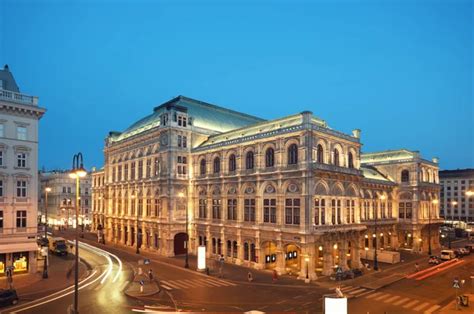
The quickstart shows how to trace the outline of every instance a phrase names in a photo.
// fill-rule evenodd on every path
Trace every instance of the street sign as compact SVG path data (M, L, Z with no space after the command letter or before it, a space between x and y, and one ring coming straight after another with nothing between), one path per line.
M456 279L454 279L453 282L453 288L459 289L460 288L459 281Z
M144 281L143 280L139 280L141 281L139 282L142 287L144 285Z
M150 264L150 259L144 259L144 265L146 265Z

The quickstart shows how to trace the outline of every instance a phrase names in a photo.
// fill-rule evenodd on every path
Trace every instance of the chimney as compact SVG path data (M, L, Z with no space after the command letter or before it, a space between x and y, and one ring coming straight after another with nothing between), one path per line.
M4 66L4 70L7 71L9 71L9 67L8 64L5 64Z

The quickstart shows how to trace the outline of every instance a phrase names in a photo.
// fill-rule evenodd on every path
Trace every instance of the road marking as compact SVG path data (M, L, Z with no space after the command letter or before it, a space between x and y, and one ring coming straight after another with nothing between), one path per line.
M386 300L384 300L384 303L390 303L402 297L398 296L394 296Z
M430 314L432 313L441 307L440 305L434 305L428 309L423 313L425 314Z
M298 295L296 296L292 297L295 299L297 299L303 297L302 295Z
M351 292L351 291L359 289L361 287L349 287L351 286L347 287L349 289L341 289L342 292L347 293Z
M186 280L192 282L193 282L201 287L203 286L208 287L214 287L213 285L201 279L197 279L193 280Z
M208 283L208 284L213 286L218 287L222 286L222 284L216 282L208 279L204 279L204 282Z
M282 300L278 302L275 303L277 304L281 304L287 301L288 300Z
M366 289L364 288L359 289L354 291L352 291L348 294L355 295L361 292L366 291Z
M385 293L387 294L382 294L382 295L375 298L374 300L378 301L382 300L386 298L388 298L392 296L391 294Z
M171 282L162 280L161 282L168 286L170 286L174 288L175 289L181 289L181 287Z
M403 299L397 301L394 303L392 304L396 306L397 306L410 300L410 298L406 297L405 298L401 298Z
M227 286L237 286L237 285L231 282L223 280L218 280L220 281L214 280L220 283L223 283Z
M366 297L366 298L370 299L380 295L382 294L382 292L379 292L375 293Z
M421 301L415 300L412 301L404 305L403 308L407 308L406 309L410 308L416 304L420 302Z
M369 291L360 294L354 297L360 297L368 295L375 292L373 291L375 290L367 290ZM367 296L366 298L368 298Z
M172 288L167 286L168 285L165 285L161 284L160 286L166 290L170 291L171 289L172 291Z
M192 288L196 286L189 284L185 282L183 281L185 280L175 280L174 283L175 284L179 286L181 286L185 288Z
M418 311L419 311L426 307L430 305L430 303L428 302L424 302L426 303L423 303L414 308L413 310Z

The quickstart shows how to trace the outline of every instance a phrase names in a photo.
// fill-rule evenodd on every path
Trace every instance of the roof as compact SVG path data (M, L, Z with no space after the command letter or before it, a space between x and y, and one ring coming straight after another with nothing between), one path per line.
M154 108L154 112L134 123L121 133L113 132L109 135L113 141L118 141L158 126L160 125L160 115L172 107L179 111L186 111L192 119L192 124L194 127L220 133L244 127L253 124L261 122L266 120L257 117L235 111L180 95L177 97Z
M388 183L389 182L394 183L390 180L380 172L374 167L368 166L361 166L360 169L362 172L363 177L366 179L372 180L383 181Z
M439 171L439 174L440 180L448 178L474 178L474 169L473 169L467 168L469 169L463 169L447 170Z
M390 161L400 160L413 159L420 156L418 151L410 151L406 149L401 149L397 150L388 150L379 152L367 153L361 153L361 163L381 162Z
M18 93L20 92L12 73L9 70L9 69L8 65L5 65L3 70L0 70L0 79L3 83L4 84L0 85L0 89L2 89L12 91Z

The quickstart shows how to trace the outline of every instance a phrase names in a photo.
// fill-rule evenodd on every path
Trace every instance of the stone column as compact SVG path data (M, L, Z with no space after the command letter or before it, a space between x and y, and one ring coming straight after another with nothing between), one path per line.
M347 262L347 256L346 254L348 249L347 244L347 240L342 240L339 244L338 251L339 249L339 264L343 271L345 271L349 269Z
M237 257L235 260L235 264L237 265L241 265L243 264L244 252L244 245L240 234L238 234L237 237Z
M322 274L328 276L332 274L333 272L333 263L332 248L330 244L326 243L324 244L323 259L323 267Z

